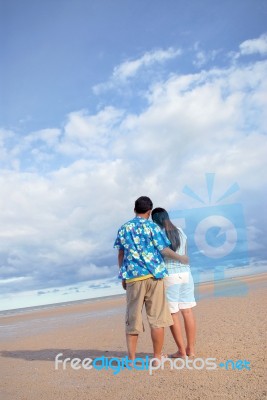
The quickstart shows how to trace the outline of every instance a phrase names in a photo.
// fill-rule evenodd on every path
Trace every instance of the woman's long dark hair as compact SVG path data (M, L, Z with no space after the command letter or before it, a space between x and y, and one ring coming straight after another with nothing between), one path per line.
M171 243L171 249L176 252L179 248L181 243L180 238L179 230L176 227L170 220L169 216L166 210L162 208L159 207L152 210L152 220L157 224L163 229L164 227L167 236Z

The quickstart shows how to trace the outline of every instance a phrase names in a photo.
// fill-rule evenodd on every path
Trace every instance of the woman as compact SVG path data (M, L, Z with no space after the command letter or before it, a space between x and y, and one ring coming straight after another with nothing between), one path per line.
M194 315L192 309L196 304L194 296L194 284L189 265L182 264L177 261L166 258L164 259L169 276L164 278L167 299L172 316L174 325L170 326L171 331L178 348L177 352L167 356L173 358L183 358L187 356L195 357L195 351L194 347L195 343L196 327ZM156 223L164 230L168 238L171 243L170 248L180 255L187 255L187 238L182 229L173 225L166 210L162 208L155 208L152 212L152 220ZM181 325L179 316L180 310L183 318L187 341L186 347L183 338Z

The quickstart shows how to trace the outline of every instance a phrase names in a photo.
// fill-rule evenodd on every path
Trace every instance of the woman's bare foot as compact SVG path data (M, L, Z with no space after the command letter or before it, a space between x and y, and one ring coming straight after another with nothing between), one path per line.
M169 358L183 358L183 359L185 358L187 354L186 353L182 353L179 351L176 352L176 353L168 355Z
M195 353L194 349L188 348L186 348L186 354L189 358L190 357L194 358L195 357Z

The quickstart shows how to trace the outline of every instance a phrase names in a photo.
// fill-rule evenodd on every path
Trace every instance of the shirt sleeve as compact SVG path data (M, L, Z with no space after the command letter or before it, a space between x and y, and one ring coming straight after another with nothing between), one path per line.
M156 225L157 226L152 226L151 233L152 231L152 240L154 245L157 249L157 250L161 252L164 248L169 247L171 244L165 233Z

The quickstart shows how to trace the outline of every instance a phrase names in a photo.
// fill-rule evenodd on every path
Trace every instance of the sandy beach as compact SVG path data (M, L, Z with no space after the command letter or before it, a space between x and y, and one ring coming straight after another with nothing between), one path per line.
M266 398L266 297L267 273L251 277L243 277L242 281L248 291L235 294L235 279L222 283L219 290L214 291L213 283L200 286L199 292L204 294L195 309L197 325L196 359L191 361L192 370L186 367L177 369L166 363L163 369L152 371L135 369L130 371L126 368L115 374L115 369L101 369L101 361L97 360L98 369L72 368L69 360L65 370L61 364L55 370L55 357L62 352L61 358L80 359L90 358L92 360L103 357L107 360L114 358L122 359L127 356L124 329L125 296L116 296L110 298L28 312L0 317L0 362L1 381L0 398L4 400L63 399L122 399L129 398L133 400L150 399L202 399L240 399L261 400ZM147 322L144 317L146 331L139 338L137 357L144 359L152 356L152 346ZM166 329L164 352L171 353L176 350L174 342L168 329ZM216 368L209 370L203 364L207 358L215 359ZM231 286L231 293L223 296L222 286L227 289Z

